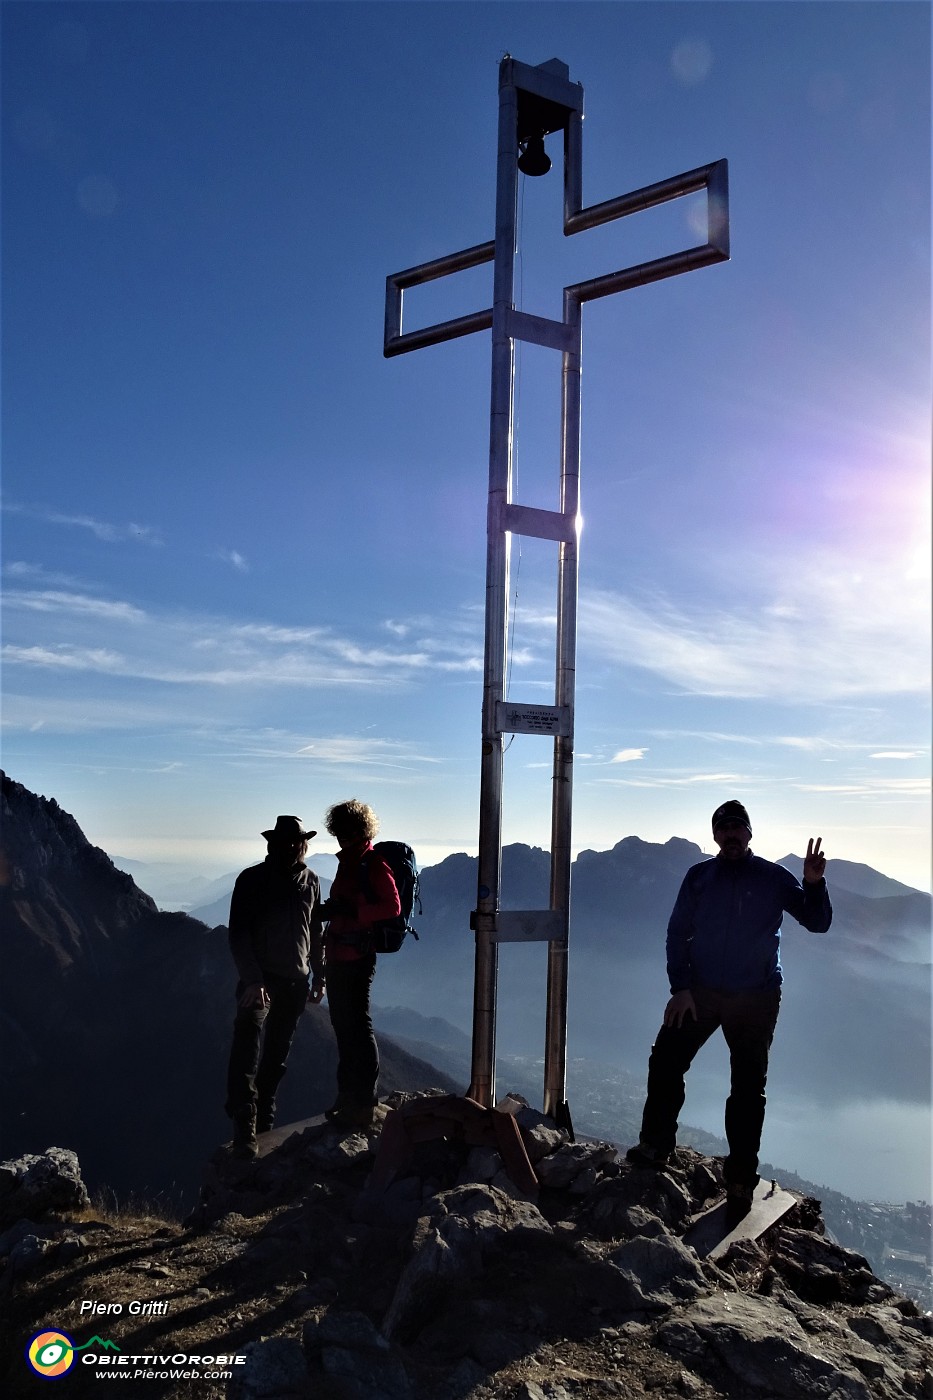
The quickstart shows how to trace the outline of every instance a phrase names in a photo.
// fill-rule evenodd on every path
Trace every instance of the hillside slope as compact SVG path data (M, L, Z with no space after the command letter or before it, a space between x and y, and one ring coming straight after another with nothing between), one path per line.
M160 913L149 898L97 848L90 845L71 815L2 775L2 823L11 882L0 887L0 928L4 969L0 1015L0 1058L21 1068L0 1078L0 1117L6 1156L40 1150L51 1141L77 1150L90 1185L190 1202L202 1161L230 1132L222 1108L236 978L224 928L211 929L184 914ZM281 1121L293 1121L323 1110L333 1099L336 1056L327 1010L316 1006L301 1021L279 1097ZM400 1087L459 1087L383 1037L381 1082L384 1093Z

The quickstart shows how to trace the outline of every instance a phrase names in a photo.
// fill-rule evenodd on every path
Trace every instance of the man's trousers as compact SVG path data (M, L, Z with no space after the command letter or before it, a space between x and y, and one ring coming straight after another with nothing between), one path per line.
M676 1144L677 1120L685 1099L685 1075L700 1047L721 1027L731 1055L731 1089L725 1108L725 1129L730 1151L725 1163L726 1181L753 1185L757 1180L758 1155L765 1114L768 1058L780 1007L780 987L762 990L723 992L691 987L697 1010L697 1020L687 1014L681 1027L662 1026L649 1058L647 1096L642 1119L641 1140L663 1153L672 1152Z
M286 1070L286 1062L297 1025L307 1002L308 990L307 978L292 979L264 973L263 983L271 999L267 1007L237 1007L228 1071L226 1111L231 1118L240 1111L259 1104L260 1117L270 1122L274 1117L276 1089ZM241 981L236 990L237 1002L246 987Z

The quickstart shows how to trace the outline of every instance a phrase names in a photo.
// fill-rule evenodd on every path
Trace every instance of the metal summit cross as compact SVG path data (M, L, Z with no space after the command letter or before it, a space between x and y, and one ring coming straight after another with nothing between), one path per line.
M568 66L556 58L535 68L506 56L500 64L495 239L388 276L387 280L384 351L386 358L485 329L492 329L492 360L484 679L477 905L471 920L476 942L471 1083L469 1096L488 1108L494 1104L498 942L544 940L548 942L547 997L543 1108L562 1126L571 1127L566 1092L567 990L570 895L574 701L579 528L580 386L583 303L729 258L727 161L721 160L587 208L582 207L583 86L570 82ZM707 190L707 243L563 288L562 322L516 311L513 300L518 173L543 174L550 168L543 137L563 130L564 170L564 234L570 235L700 190ZM503 911L500 906L504 734L535 733L551 736L554 745L549 906L547 910ZM559 545L555 699L551 706L511 704L504 699L508 644L510 535L551 539ZM562 354L562 397L559 510L525 507L512 501L514 346L516 339L548 347ZM493 307L406 333L401 329L404 290L488 262L494 262Z

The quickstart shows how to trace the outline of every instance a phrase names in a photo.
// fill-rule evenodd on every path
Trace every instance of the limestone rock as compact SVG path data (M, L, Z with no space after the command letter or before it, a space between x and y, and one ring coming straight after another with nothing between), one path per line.
M797 1400L802 1396L824 1397L828 1400L879 1400L854 1365L843 1360L831 1345L815 1342L793 1315L757 1297L738 1293L696 1300L684 1313L663 1323L658 1332L658 1343L672 1353L695 1363L711 1356L727 1368L738 1381L749 1388L750 1397L757 1392Z
M496 1104L497 1109L511 1114L519 1126L529 1159L534 1166L542 1159L570 1141L566 1131L557 1127L552 1118L532 1108L523 1096L511 1092Z
M619 1176L605 1178L597 1183L587 1200L587 1214L593 1233L602 1238L623 1238L630 1233L628 1211L635 1206L674 1229L682 1229L695 1210L693 1199L681 1180L666 1172L626 1169Z
M304 1329L303 1341L306 1353L336 1385L339 1392L349 1400L410 1400L411 1388L403 1363L391 1351L390 1344L365 1314L353 1311L341 1312L331 1309L320 1320L307 1322Z
M308 1370L300 1342L284 1337L275 1337L247 1344L245 1351L247 1358L245 1365L235 1367L231 1393L239 1400L284 1400L292 1396L306 1396L308 1388Z
M403 1270L383 1323L383 1331L390 1338L406 1336L430 1319L449 1287L456 1281L474 1277L481 1271L484 1252L504 1237L529 1232L551 1234L551 1228L533 1203L513 1198L495 1187L475 1184L453 1188L440 1193L433 1199L431 1212L419 1220L412 1241L414 1254Z
M35 1220L48 1212L72 1212L87 1209L90 1205L89 1195L81 1177L78 1159L75 1153L67 1149L52 1147L38 1155L28 1155L0 1164L0 1224L9 1225L27 1216Z
M534 1381L524 1381L517 1393L517 1400L571 1400L570 1393L564 1385L556 1381L545 1381L540 1384Z
M406 1371L400 1360L394 1356L379 1356L369 1352L360 1352L338 1347L324 1347L321 1356L321 1364L326 1375L338 1383L340 1394L348 1400L410 1400L412 1392Z
M697 1297L707 1286L705 1276L695 1254L678 1239L665 1233L652 1237L640 1234L609 1255L609 1262L621 1273L626 1284L627 1302L632 1311L667 1309L680 1302Z
M596 1169L601 1165L616 1159L616 1150L609 1144L576 1143L570 1144L565 1143L555 1151L537 1161L536 1170L541 1185L550 1188L567 1188L584 1171L592 1169L592 1185L596 1180Z
M534 1203L510 1196L493 1186L470 1184L439 1193L433 1201L430 1218L448 1242L470 1239L485 1247L501 1236L518 1232L551 1233L551 1228Z
M329 1127L310 1130L302 1154L303 1159L310 1165L328 1171L339 1171L366 1157L371 1152L367 1137L362 1133L343 1134Z
M783 1228L779 1234L775 1264L802 1298L819 1303L838 1301L852 1302L879 1301L892 1295L892 1291L878 1280L864 1257L807 1230Z
M502 1170L503 1164L501 1156L495 1149L486 1147L473 1147L470 1152L458 1178L457 1185L465 1185L484 1182L492 1182Z
M303 1337L305 1347L311 1351L319 1350L327 1344L348 1349L383 1353L389 1351L389 1342L365 1314L355 1311L340 1312L330 1309L320 1320L310 1321L305 1325Z
M19 1278L28 1273L33 1273L40 1267L51 1248L50 1243L34 1234L28 1234L18 1241L10 1252L8 1258L15 1277Z
M459 1278L470 1277L480 1269L479 1252L454 1251L435 1229L427 1238L422 1239L418 1250L402 1271L391 1303L383 1321L383 1332L390 1338L405 1337L431 1316L438 1302L445 1294L448 1286Z

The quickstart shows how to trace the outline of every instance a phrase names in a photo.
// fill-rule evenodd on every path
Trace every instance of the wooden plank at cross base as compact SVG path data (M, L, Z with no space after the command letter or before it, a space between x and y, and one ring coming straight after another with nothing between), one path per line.
M280 1146L294 1134L302 1132L309 1128L326 1125L328 1119L323 1114L274 1128L268 1132L258 1134L258 1157L265 1157Z
M797 1202L798 1198L772 1181L761 1180L756 1186L751 1209L731 1231L726 1224L726 1201L724 1200L696 1217L683 1237L683 1242L691 1246L701 1258L717 1259L723 1255L734 1242L745 1239L755 1240L785 1215Z

